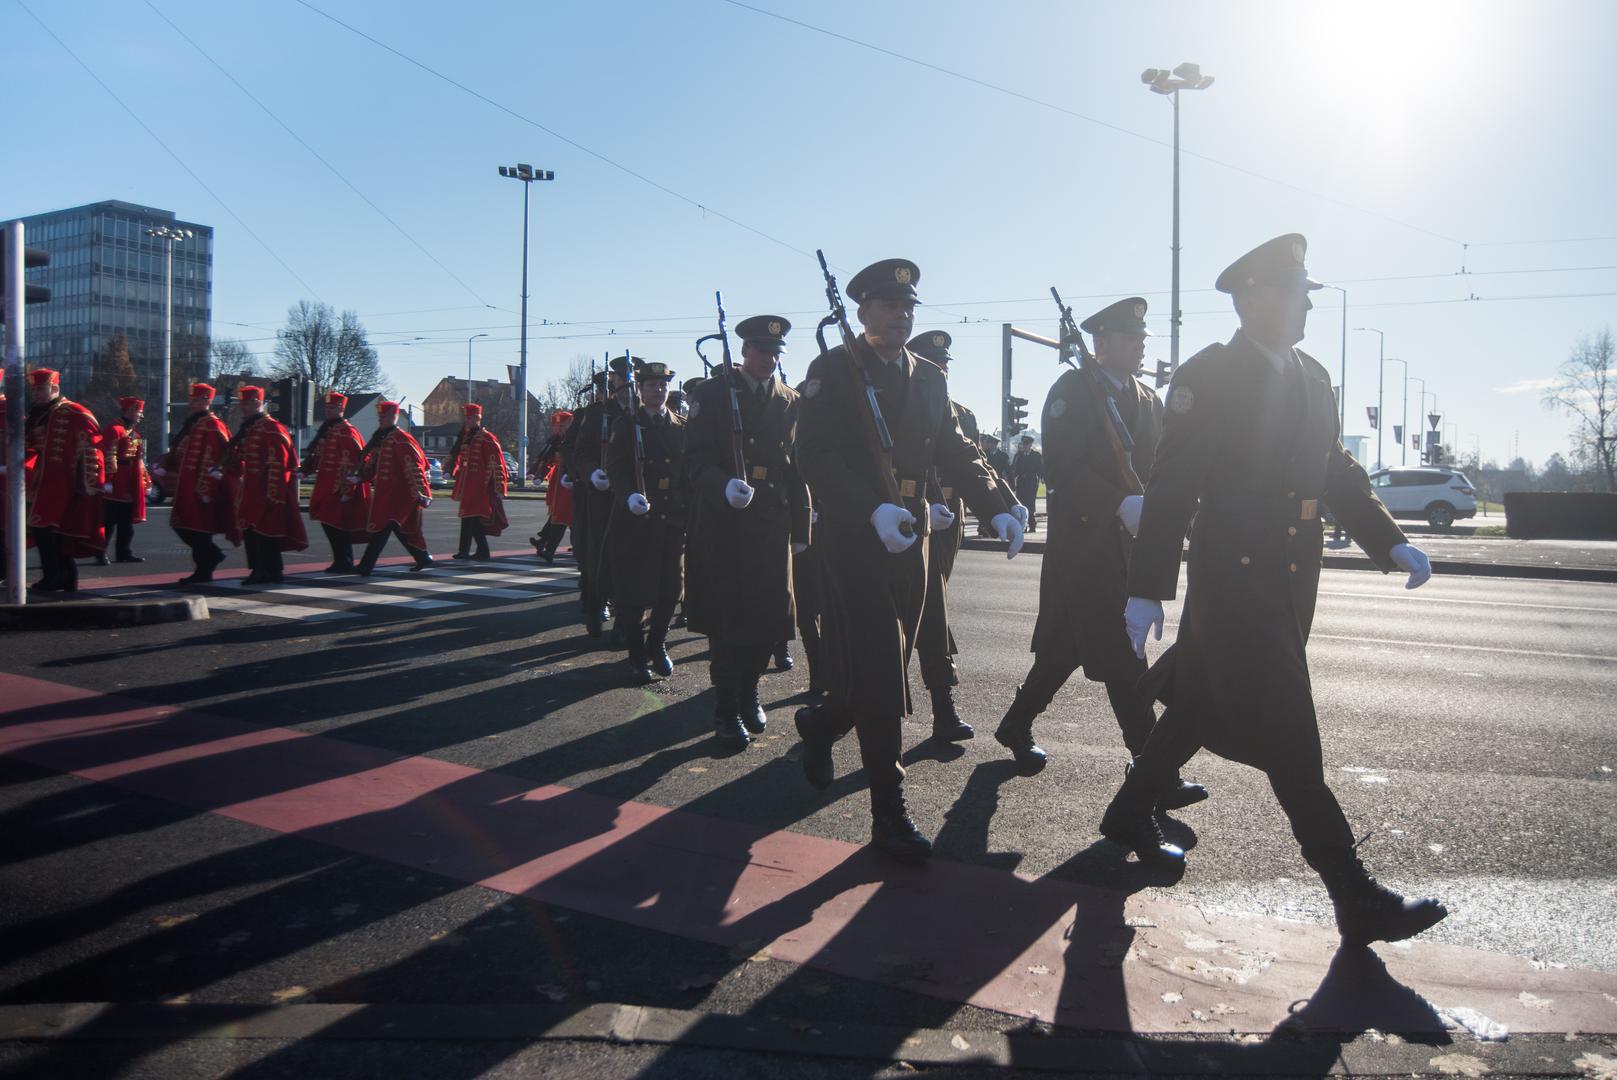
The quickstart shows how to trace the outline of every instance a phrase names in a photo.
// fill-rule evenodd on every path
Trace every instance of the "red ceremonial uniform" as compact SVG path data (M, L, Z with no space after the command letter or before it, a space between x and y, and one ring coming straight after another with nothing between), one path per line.
M262 414L240 435L233 459L233 472L237 475L236 516L239 530L252 529L261 536L277 541L280 550L304 550L308 543L299 503L297 452L288 429L270 415Z
M104 500L132 504L132 523L140 523L146 521L146 496L150 480L144 461L144 441L137 427L127 425L121 418L103 429L101 443L108 482L112 489L103 494Z
M558 525L568 525L572 524L573 506L572 491L561 484L560 480L565 471L559 454L549 466L544 475L544 481L547 487L546 501L548 510L548 520Z
M458 515L462 518L478 517L484 521L484 533L499 536L509 522L502 504L508 483L508 470L499 441L493 434L485 429L479 429L466 437L452 458L451 467L454 477L452 496L459 504Z
M46 405L30 408L26 428L26 441L35 466L27 473L28 527L54 529L65 540L64 553L69 556L97 555L105 550L103 514L100 502L103 473L99 424L87 408L59 396Z
M316 478L309 505L309 516L323 524L355 534L354 539L361 539L366 532L371 498L371 485L363 481L355 483L347 478L359 473L364 443L356 428L346 419L326 421L317 434L304 463L304 473L312 471Z
M383 532L391 524L396 524L405 541L416 549L427 547L422 530L423 514L422 501L430 498L425 455L416 441L406 432L395 427L379 430L365 450L359 475L373 484L367 527L372 534Z
M239 545L241 537L235 518L234 479L228 472L223 479L214 479L208 472L222 467L229 449L230 435L223 421L209 410L189 416L165 461L165 468L178 474L171 515L171 526L177 530L190 530L207 534L224 533L232 543Z

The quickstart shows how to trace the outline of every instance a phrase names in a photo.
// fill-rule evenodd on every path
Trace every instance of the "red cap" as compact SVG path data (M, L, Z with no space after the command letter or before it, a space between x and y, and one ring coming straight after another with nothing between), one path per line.
M242 385L239 389L239 397L244 401L252 399L262 402L264 397L264 391L262 387L250 385Z
M191 385L189 393L189 397L194 398L201 397L210 401L214 398L216 392L214 387L205 383L198 382Z
M136 397L128 396L118 398L118 403L121 409L125 411L137 411L143 408L144 404L143 400Z
M466 404L464 407L464 414L467 419L481 419L483 411L483 406L476 404Z
M557 409L552 413L551 420L552 425L572 420L574 414L571 411L563 409Z
M60 386L60 376L58 371L46 368L37 368L29 373L29 383L33 386Z
M379 400L375 406L377 413L379 417L391 416L396 416L399 410L399 403L393 401Z
M329 406L336 406L340 408L345 408L347 404L348 400L347 396L336 391L331 391L326 395L325 402Z

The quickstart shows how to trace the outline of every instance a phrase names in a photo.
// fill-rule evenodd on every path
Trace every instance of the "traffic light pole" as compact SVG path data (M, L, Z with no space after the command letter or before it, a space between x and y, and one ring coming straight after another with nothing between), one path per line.
M1010 401L1012 385L1012 354L1013 326L1008 323L1002 325L1002 375L1001 420L1000 430L1002 438L1002 444L1009 439L1010 417Z
M25 419L26 409L23 364L25 348L25 239L23 222L13 221L5 225L6 235L4 247L5 314L4 384L6 395L6 444L2 451L7 468L5 495L6 548L4 552L5 579L4 598L8 605L26 604L25 557L24 474Z

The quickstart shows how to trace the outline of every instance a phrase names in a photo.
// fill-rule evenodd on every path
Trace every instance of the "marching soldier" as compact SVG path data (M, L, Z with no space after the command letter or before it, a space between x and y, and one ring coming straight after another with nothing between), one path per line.
M349 477L351 483L371 482L371 499L367 527L371 535L356 571L360 576L369 576L390 536L396 535L414 561L411 571L420 571L434 564L422 530L424 510L432 501L424 452L411 435L397 427L399 404L391 401L377 401L378 428L362 451L359 471Z
M687 614L689 627L710 640L710 677L715 690L715 734L726 745L740 749L765 730L767 720L758 695L759 679L777 643L792 636L794 608L789 562L792 550L806 550L809 530L808 492L796 470L794 446L797 394L773 374L791 323L781 316L756 316L736 324L736 335L742 340L741 363L734 366L732 378L743 435L734 435L730 393L723 376L711 378L692 392L685 432L685 463L691 499L687 571ZM739 437L746 476L737 476L735 439Z
M993 485L975 447L960 433L942 372L904 347L913 326L919 268L907 259L887 259L861 270L846 286L865 333L818 356L808 371L799 408L798 460L820 515L813 541L821 547L822 656L829 701L797 711L805 776L820 789L832 782L832 745L849 731L857 729L861 756L871 785L873 846L899 860L918 861L930 856L931 845L907 815L902 788L902 720L910 711L907 668L926 591L929 515L924 488L934 468L981 515L990 516L1013 557L1020 550L1023 527ZM891 457L884 449L872 402L876 402L891 437Z
M305 454L301 469L303 475L315 475L315 483L309 504L309 516L320 523L332 549L333 560L324 572L346 574L354 571L353 541L365 538L370 499L369 484L348 479L359 472L364 442L357 430L344 416L348 398L337 391L330 391L325 398L325 418Z
M30 588L39 592L76 592L79 584L75 558L104 554L105 538L101 500L104 468L99 443L100 427L90 410L61 396L59 372L41 367L29 373L29 407L25 429L25 455L33 458L33 468L26 471L27 541L38 548L43 577Z
M963 741L974 737L974 728L959 717L952 690L960 681L953 657L958 651L949 623L947 609L947 586L964 534L964 501L952 486L933 484L928 559L928 583L915 645L923 682L932 700L933 737L945 741ZM928 331L913 338L907 346L913 353L937 365L948 376L952 337L944 331ZM961 431L976 447L979 435L975 415L966 406L950 401ZM990 473L1002 500L1009 504L1020 519L1026 512L1009 488Z
M488 560L491 556L487 537L501 535L508 522L502 502L508 488L509 472L501 446L496 436L482 427L482 406L470 402L464 406L464 424L450 455L450 470L454 479L452 497L458 504L460 527L459 543L454 558Z
M1094 338L1094 365L1063 372L1048 393L1041 419L1048 484L1047 515L1051 538L1041 567L1039 612L1030 646L1036 657L994 737L1011 751L1024 775L1033 775L1045 767L1046 753L1033 739L1032 724L1080 666L1088 680L1102 683L1131 757L1142 752L1157 717L1150 696L1137 686L1146 666L1130 645L1122 622L1128 555L1142 500L1134 484L1150 480L1163 409L1156 394L1136 379L1147 335L1145 299L1133 297L1109 305L1085 320L1078 329ZM1176 809L1206 798L1205 788L1175 779L1159 800L1158 809ZM1131 459L1124 461L1115 448L1108 411L1109 398L1135 444Z
M121 413L119 419L103 428L102 442L107 478L101 489L106 533L118 563L140 563L145 559L132 553L133 525L146 522L146 495L150 480L144 461L144 441L140 432L144 402L138 398L127 396L118 398Z
M579 471L579 442L589 424L594 407L605 400L607 375L604 371L593 373L591 382L579 391L584 401L564 435L560 448L562 476L572 492L571 547L578 570L580 614L581 618L587 613L592 592L591 576L595 572L588 553L592 550L591 535L596 529L604 528L604 521L597 525L590 515L590 493L593 489L587 482L587 473Z
M235 503L232 477L215 477L229 450L230 434L223 420L210 409L216 392L212 386L198 382L189 387L189 414L172 440L159 469L177 476L170 514L170 525L192 551L194 573L179 580L183 584L211 582L214 570L225 558L225 553L211 538L223 533L232 544L241 544L235 518Z
M299 503L297 451L289 430L276 419L263 411L264 391L260 387L245 385L238 391L243 417L225 467L236 479L236 518L242 533L250 573L243 584L278 584L284 580L282 551L307 549L308 543Z
M686 518L684 472L685 420L667 410L666 401L672 370L660 362L636 360L638 408L619 416L614 423L608 453L609 490L614 494L607 534L616 628L625 636L632 679L640 685L652 681L652 675L671 676L673 665L666 651L666 637L681 590L681 561L684 553Z
M584 623L589 636L598 639L607 616L606 607L613 594L611 582L611 561L606 554L606 536L615 501L607 468L610 438L618 420L627 414L629 361L638 358L613 357L604 378L604 394L584 410L580 417L571 473L576 478L588 481L588 489L579 504L586 514L587 533L580 557L588 572L584 582ZM615 628L609 643L614 649L625 643Z
M551 564L563 538L573 521L573 484L566 471L563 447L571 432L574 412L557 408L550 417L550 437L537 459L533 474L543 482L546 488L547 519L539 534L531 539L540 558ZM576 551L578 537L575 530L574 545Z
M1364 469L1342 448L1331 381L1326 368L1293 347L1302 339L1314 283L1303 268L1307 241L1291 233L1267 242L1237 260L1220 275L1215 287L1232 296L1241 327L1229 343L1212 345L1181 366L1168 390L1164 427L1144 499L1128 578L1125 623L1139 657L1152 626L1161 637L1164 601L1175 596L1186 527L1195 518L1178 639L1147 678L1170 703L1101 821L1101 833L1147 859L1181 867L1184 852L1164 842L1150 809L1181 766L1200 747L1264 771L1308 862L1323 877L1344 944L1408 938L1439 922L1448 912L1439 901L1408 899L1376 883L1357 856L1350 826L1324 778L1321 743L1308 672L1306 646L1315 606L1323 551L1322 503L1383 571L1403 570L1412 589L1429 580L1430 562L1403 534L1371 490Z
M1020 450L1011 465L1012 479L1016 496L1028 509L1029 516L1027 532L1037 531L1037 494L1040 482L1044 475L1044 464L1042 456L1034 447L1034 441L1031 435L1024 434L1020 441Z

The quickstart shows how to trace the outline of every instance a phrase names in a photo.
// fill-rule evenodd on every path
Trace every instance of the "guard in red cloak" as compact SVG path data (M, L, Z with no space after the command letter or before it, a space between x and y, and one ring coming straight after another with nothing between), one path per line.
M61 396L59 372L42 368L29 373L29 409L26 425L26 442L35 464L27 476L27 542L39 549L43 577L31 587L38 592L75 592L79 583L75 558L99 555L106 549L100 501L103 475L99 425L90 410Z
M482 427L482 406L468 403L464 408L465 422L450 456L450 468L455 480L451 497L457 501L461 526L459 542L454 558L486 560L490 555L487 537L500 535L509 522L502 504L510 476L498 438ZM475 555L470 550L475 542Z
M223 420L210 410L216 390L206 383L194 383L189 390L189 414L174 437L159 469L177 476L170 518L171 526L191 550L195 568L192 574L179 580L183 584L211 582L214 570L226 554L211 538L216 534L224 534L231 543L239 546L241 539L236 523L233 478L221 472L230 446L230 434Z
M261 387L243 385L240 390L240 403L243 414L239 430L233 439L225 470L236 476L236 515L243 536L250 573L244 584L281 584L284 574L283 551L306 549L308 543L299 503L297 451L289 430L263 409L264 392Z
M320 523L332 548L333 560L326 573L353 573L353 541L366 539L371 496L370 485L364 481L352 482L347 478L357 475L365 443L357 430L344 416L348 398L339 392L331 391L325 397L325 419L304 456L301 468L303 475L315 475L315 484L309 505L309 516Z
M426 456L412 436L397 427L398 402L380 401L376 404L379 428L363 449L358 472L348 476L351 483L369 481L372 487L368 526L371 536L355 572L363 576L369 576L389 537L396 534L406 550L415 560L413 570L419 571L434 564L422 532L423 511L432 501L427 474Z
M144 462L144 441L140 430L144 404L142 399L127 396L118 398L121 416L102 430L101 445L106 473L102 498L107 541L114 547L116 561L122 563L139 563L145 560L132 552L133 525L146 522L146 493L151 481Z

